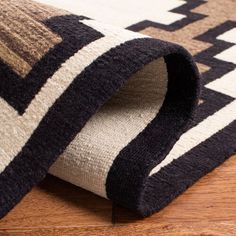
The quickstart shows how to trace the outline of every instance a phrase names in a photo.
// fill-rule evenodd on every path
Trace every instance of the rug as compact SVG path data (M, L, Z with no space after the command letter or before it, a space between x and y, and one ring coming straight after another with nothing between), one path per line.
M0 106L2 112L0 118L0 155L0 217L8 213L48 172L58 177L95 193L144 216L148 216L164 207L201 177L219 165L236 151L236 75L235 60L236 45L235 1L228 1L223 6L217 1L185 1L169 0L164 3L160 0L134 1L79 0L75 1L45 0L39 1L57 6L63 10L26 0L2 0L0 4ZM201 80L195 63L188 51L192 53L203 76ZM200 81L202 86L200 95Z

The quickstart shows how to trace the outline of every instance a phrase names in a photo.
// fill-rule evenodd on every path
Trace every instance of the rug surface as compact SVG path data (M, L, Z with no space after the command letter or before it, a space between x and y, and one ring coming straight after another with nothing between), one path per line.
M160 0L135 1L75 0L39 0L43 3L51 4L65 10L59 10L55 8L26 0L1 0L0 5L0 106L1 110L0 125L0 217L4 215L17 204L26 193L49 173L105 197L142 215L147 216L161 209L201 177L216 167L236 151L236 23L236 1L226 1L223 7L220 1L192 1L170 0L164 2ZM200 76L192 57L185 49L177 44L182 45L193 54L198 67L203 74L201 96L199 87Z

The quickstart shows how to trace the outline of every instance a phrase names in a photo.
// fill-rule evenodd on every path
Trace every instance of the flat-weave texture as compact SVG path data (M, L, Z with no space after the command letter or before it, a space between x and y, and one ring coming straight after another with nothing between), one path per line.
M236 112L235 102L236 92L236 59L236 27L236 2L231 0L223 1L210 0L206 1L199 0L195 1L170 0L166 1L156 0L138 1L122 1L90 0L91 7L86 7L88 2L83 1L39 0L39 1L62 7L75 13L81 12L90 17L148 35L152 37L177 43L187 48L194 56L199 68L203 75L201 95L196 113L188 131L182 136L162 162L153 168L150 173L151 187L148 196L143 203L152 201L156 203L153 212L160 209L194 183L199 178L212 170L233 154L236 149L236 130L235 126ZM76 184L80 178L80 174L71 175L67 170L73 170L73 173L77 173L81 166L75 154L72 166L64 154L50 171L55 175ZM123 166L119 172L120 178L118 182L126 186L126 180L129 176L127 169L121 174ZM113 197L117 197L119 203L124 195L123 190L119 192L114 189ZM119 167L121 163L118 158L114 161ZM115 163L110 172L117 169ZM150 214L150 204L147 207ZM117 183L111 185L115 187Z
M28 191L49 173L98 194L145 216L149 215L162 208L202 176L210 171L235 152L236 131L235 120L236 116L235 51L235 14L232 9L234 4L225 12L219 12L217 20L203 7L208 4L217 12L217 5L211 2L170 0L166 2L149 0L147 2L94 0L82 1L38 0L66 9L62 10L27 0L1 0L0 6L0 107L2 112L0 118L0 216L4 216ZM172 41L184 46L193 53L203 74L203 89L200 99L200 76L192 57L183 47L162 40ZM198 105L195 117L193 112ZM195 7L200 11L192 11Z

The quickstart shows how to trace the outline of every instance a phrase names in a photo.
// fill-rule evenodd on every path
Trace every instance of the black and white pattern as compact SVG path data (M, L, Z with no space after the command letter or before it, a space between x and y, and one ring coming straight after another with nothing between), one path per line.
M194 38L199 41L211 43L211 47L195 55L196 61L211 68L203 74L202 91L200 96L200 76L193 59L189 53L180 46L126 30L100 23L90 18L114 22L118 19L122 27L137 31L150 26L171 32L205 18L204 14L195 13L191 10L202 5L205 1L185 1L171 0L167 2L149 0L145 3L130 1L126 4L114 3L104 4L105 0L96 1L99 6L88 9L83 1L61 3L62 7L75 9L79 3L79 15L73 15L69 13L50 9L27 0L16 1L11 0L12 6L16 7L36 20L35 28L44 26L61 40L53 46L35 63L25 77L20 76L10 64L11 60L6 54L0 54L0 105L2 112L0 119L0 157L0 217L4 215L19 202L21 198L49 172L56 176L111 200L142 215L147 216L161 209L201 177L216 167L236 151L236 120L235 47L235 21L228 21ZM151 6L160 6L159 12L148 10ZM59 0L39 0L53 4ZM122 22L118 17L121 11L124 15ZM0 45L5 50L10 45ZM197 106L197 112L193 118L193 112ZM133 6L132 15L129 10Z
M86 123L98 110L119 88L124 86L124 82L146 67L159 73L153 78L152 72L150 78L156 83L160 93L158 99L154 103L159 108L149 117L139 118L140 129L134 132L132 136L127 139L129 143L123 143L118 150L118 156L113 153L109 153L108 159L94 159L89 162L89 156L85 158L83 164L91 174L88 178L87 184L93 182L95 177L91 171L97 172L101 185L98 193L95 188L91 190L103 196L118 201L114 195L116 191L120 191L119 186L123 186L122 174L126 168L130 169L126 174L133 174L136 185L126 177L127 182L124 186L129 192L126 197L130 200L125 201L121 198L119 202L144 214L138 207L138 200L141 193L140 188L152 168L163 159L181 133L188 122L196 105L199 92L199 75L195 65L187 51L179 46L150 38L143 35L111 27L86 18L68 14L60 16L55 16L39 23L44 25L61 36L62 42L54 46L38 63L34 64L28 76L21 78L3 62L6 58L2 58L1 75L2 80L0 105L3 112L0 118L1 126L0 131L1 135L0 148L1 157L0 168L0 216L4 215L36 184L47 174L49 168L73 140L83 127L87 127ZM137 164L133 165L118 163L127 159ZM100 165L105 171L101 173L95 167ZM144 91L137 86L144 96L147 91ZM109 137L111 144L114 137ZM96 133L92 132L91 136L95 135L96 140ZM80 143L84 140L79 140L76 146ZM35 13L37 17L37 9Z
M176 143L168 155L156 166L149 173L150 177L145 179L142 175L140 169L134 171L126 164L130 159L129 155L125 158L124 149L115 160L110 170L106 180L107 192L107 196L115 201L140 212L146 216L165 206L173 199L194 183L198 179L213 169L235 152L235 121L236 117L235 98L235 56L234 50L235 40L235 21L228 21L220 25L195 38L197 40L211 43L213 46L199 53L195 57L196 61L205 65L209 66L209 70L203 74L202 88L201 99L196 114L188 131ZM178 29L194 21L190 19L201 20L206 15L190 12L192 9L205 3L205 1L188 1L174 10L187 16L187 17L168 24L154 23L150 21L140 22L129 27L129 29L138 30L151 26L171 31ZM80 186L80 178L77 174L61 174L68 168L66 158L62 158L60 164L51 170L52 173ZM142 186L148 186L146 191L147 196L143 195L143 188L137 188L138 183ZM136 179L135 175L140 175L141 183ZM220 143L217 150L215 146ZM148 155L141 152L144 157ZM140 195L144 199L138 199ZM124 191L130 194L123 194ZM135 179L128 183L130 179ZM220 141L222 138L224 142ZM128 145L125 150L129 148ZM153 161L151 160L147 165ZM134 142L132 141L129 146Z

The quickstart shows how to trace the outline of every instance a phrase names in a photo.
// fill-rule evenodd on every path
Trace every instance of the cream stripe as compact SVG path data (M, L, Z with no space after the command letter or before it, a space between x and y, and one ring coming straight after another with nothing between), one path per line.
M109 0L111 1L103 0L65 0L35 0L38 2L49 4L56 7L64 9L78 15L84 15L93 19L98 20L104 22L110 22L114 25L124 28L142 21L148 20L168 25L182 19L187 16L182 14L171 12L171 10L185 4L185 1L181 0L170 0L166 1L160 0L148 0L144 1L130 0Z
M226 74L220 78L213 81L207 84L205 87L216 91L221 93L225 94L234 98L236 98L236 69L234 69L234 70Z
M93 42L83 48L61 65L61 68L50 78L49 78L44 86L31 103L23 116L18 116L14 110L2 99L0 99L0 107L3 109L0 115L0 121L1 125L0 132L1 139L0 140L0 154L1 158L0 167L0 173L4 170L7 165L11 162L25 144L49 109L54 103L56 99L62 95L62 94L68 87L77 75L100 56L112 48L126 41L138 38L147 37L140 34L134 34L122 29L122 35L119 37L107 28L101 27L100 24L90 20L84 20L83 23L93 27L105 35L106 36Z
M234 28L230 30L225 32L225 33L222 34L217 37L217 39L226 41L231 43L236 44L236 28Z
M191 129L182 135L180 139L176 143L170 152L164 160L153 169L150 173L150 176L158 172L162 168L169 164L174 160L177 159L198 145L202 142L209 138L216 133L221 130L232 122L236 119L236 100L235 100L229 104L204 120L196 126Z
M236 56L235 58L236 52L236 45L233 46L229 48L214 56L215 58L225 61L230 62L236 64Z

